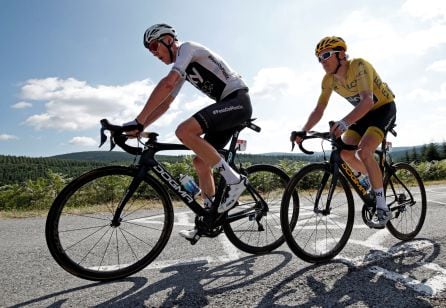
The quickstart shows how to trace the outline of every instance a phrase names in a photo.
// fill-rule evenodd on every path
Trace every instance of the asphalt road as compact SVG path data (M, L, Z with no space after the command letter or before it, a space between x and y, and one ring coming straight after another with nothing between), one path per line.
M260 256L251 256L238 250L222 235L214 239L202 238L194 247L178 235L179 230L193 226L193 213L184 210L176 211L175 226L171 239L162 254L147 268L131 277L113 283L98 283L79 279L67 273L56 264L47 250L44 234L45 218L13 219L0 220L0 307L78 307L91 306L124 307L172 307L214 307L243 306L249 307L292 306L354 306L417 307L446 306L446 254L444 250L446 237L446 186L427 186L428 210L425 224L417 239L404 244L392 237L387 230L372 230L364 226L358 212L350 240L339 256L328 264L312 265L299 259L284 245L271 254Z

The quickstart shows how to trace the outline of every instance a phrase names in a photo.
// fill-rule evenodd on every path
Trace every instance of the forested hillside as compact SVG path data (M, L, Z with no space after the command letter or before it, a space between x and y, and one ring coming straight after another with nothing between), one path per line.
M7 184L18 183L28 180L34 180L41 177L46 177L49 170L58 173L66 175L70 177L76 176L88 170L107 165L108 163L104 161L83 161L48 158L34 158L19 156L6 156L0 155L0 186Z
M10 156L0 155L0 187L7 184L21 183L27 180L34 180L48 177L48 172L52 172L63 175L68 178L72 178L92 169L108 165L129 165L135 162L135 157L124 152L118 151L91 151L87 152L72 153L50 157L35 158L20 156ZM394 161L419 162L428 161L426 162L442 160L446 158L446 143L440 144L431 144L409 148L394 148L391 153ZM292 153L248 154L238 153L236 160L239 163L258 164L263 163L277 165L288 161L292 162L301 161L321 161L324 155L320 152L313 155L308 155L302 154L297 151ZM181 162L190 159L190 155L171 156L165 155L156 155L157 159L162 162L173 163ZM326 152L327 158L330 152Z
M0 186L8 184L20 183L29 180L35 180L39 178L47 177L49 171L63 175L68 178L72 178L92 169L109 165L129 165L134 163L134 156L121 152L116 152L94 151L68 154L51 157L34 158L19 156L8 156L0 155ZM257 164L261 163L276 164L284 160L302 160L302 155L264 155L238 154L236 161L242 163ZM162 162L175 163L190 159L190 155L177 156L157 155L157 159ZM306 158L317 159L321 157L314 156L310 156Z

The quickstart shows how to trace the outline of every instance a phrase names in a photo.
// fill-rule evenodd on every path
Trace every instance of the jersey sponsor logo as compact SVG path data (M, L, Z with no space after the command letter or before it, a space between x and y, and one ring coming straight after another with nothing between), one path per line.
M212 113L215 115L218 114L220 114L233 111L235 110L239 110L243 109L243 106L229 106L231 107L226 107L222 109L218 109L213 111Z
M376 76L375 75L374 82L376 85L380 90L383 96L390 100L393 97L395 97L394 93L391 90L385 82L381 82L383 81L378 77L380 76Z
M358 67L358 71L356 77L357 78L364 76L368 74L365 64L363 62L359 62Z
M356 95L348 97L345 97L351 104L355 106L359 104L361 99L359 94Z
M192 62L187 66L186 71L186 77L189 82L195 87L200 90L209 97L213 99L218 99L220 96L226 84L216 75L211 71L207 68L196 62Z
M355 185L355 187L363 194L361 195L366 195L367 193L366 189L360 184L358 179L354 174L352 170L344 163L340 163L342 164L340 165L350 179Z
M355 80L354 79L351 83L346 85L346 87L348 90L352 90L353 87L354 89L357 85L357 81Z
M191 69L193 73L188 74L189 80L190 81L194 84L197 85L200 83L203 83L204 80L198 71L195 67L192 67Z
M226 79L229 79L229 75L226 71L224 67L221 62L217 61L212 55L209 55L208 58L219 68Z
M170 176L170 174L159 165L157 165L152 168L169 184L169 185L172 189L178 193L183 199L186 199L188 204L193 202L194 200L187 191L183 190L181 186Z

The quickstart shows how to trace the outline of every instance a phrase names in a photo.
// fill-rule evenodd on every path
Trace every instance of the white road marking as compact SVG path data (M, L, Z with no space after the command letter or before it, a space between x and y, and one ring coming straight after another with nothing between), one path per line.
M446 205L446 203L444 202L437 201L435 200L429 199L428 202L437 203L437 204Z
M191 227L195 226L195 224L192 219L192 221L190 221L189 217L191 216L190 213L186 212L182 212L178 213L175 213L176 218L177 216L177 220L175 223L176 226L191 226Z
M374 251L367 255L366 257L362 256L351 259L339 255L336 259L346 264L356 267L366 267L385 258L390 258L407 255L408 252L421 251L427 248L432 247L432 243L427 241L421 241L409 242L391 249L387 249L381 245L385 237L390 234L387 229L383 229L374 234L365 241L354 240L350 240L349 243L357 244L363 246L373 249ZM417 261L415 264L419 267L436 273L424 282L419 281L408 276L381 268L377 266L371 266L368 270L393 281L400 282L417 292L431 296L435 296L446 289L446 269L442 268L438 264L421 262Z
M219 259L223 262L225 262L237 260L240 258L239 254L239 250L229 241L224 233L218 236L218 238L223 247L224 250L226 254L226 256L220 256Z
M421 282L418 280L411 278L407 275L403 275L395 272L389 271L383 268L377 266L373 266L368 270L373 273L374 273L378 276L382 276L393 281L399 282L407 286L420 293L426 294L431 296L436 294L436 291L426 284Z

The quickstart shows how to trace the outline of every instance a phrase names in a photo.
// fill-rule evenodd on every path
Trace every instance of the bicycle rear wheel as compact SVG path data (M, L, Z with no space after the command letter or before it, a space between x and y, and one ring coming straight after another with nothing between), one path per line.
M327 205L330 186L333 176L329 163L317 163L305 166L292 177L285 191L282 201L280 214L282 230L288 245L295 254L305 261L312 263L326 262L336 256L346 244L353 228L354 216L354 203L351 191L345 178L340 173L329 206ZM290 218L297 214L297 224ZM296 193L298 197L297 202L294 201Z
M404 241L413 239L419 232L423 226L426 215L427 207L426 194L423 182L415 169L410 164L404 163L398 163L392 166L393 170L385 176L384 184L386 195L386 199L391 210L393 218L388 222L387 227L390 233L397 238Z
M250 184L266 203L268 208L268 212L260 200L255 200L252 194L247 191L242 195L238 201L238 205L229 211L228 218L241 217L234 221L223 224L224 231L229 240L238 248L243 251L254 254L260 254L267 253L279 247L285 241L280 226L280 205L282 196L289 179L285 172L275 166L269 165L254 165L246 168L245 172Z
M171 202L165 190L155 179L150 176L145 177L125 205L124 209L120 216L120 223L112 226L112 219L119 204L134 177L138 174L136 169L116 166L111 166L90 171L74 180L62 190L53 203L48 215L46 223L46 241L51 254L61 267L70 273L81 278L100 281L119 279L130 275L142 269L154 260L164 248L170 236L173 225L173 211Z

